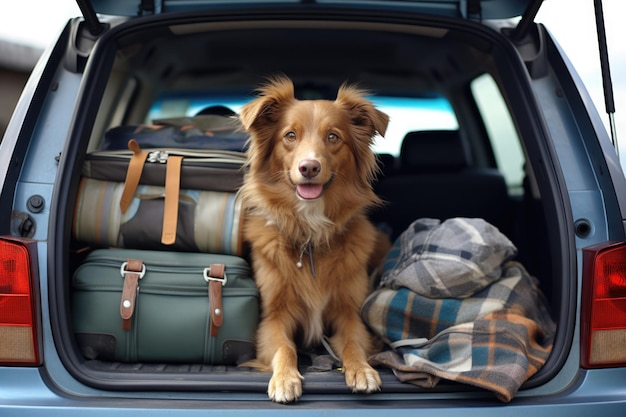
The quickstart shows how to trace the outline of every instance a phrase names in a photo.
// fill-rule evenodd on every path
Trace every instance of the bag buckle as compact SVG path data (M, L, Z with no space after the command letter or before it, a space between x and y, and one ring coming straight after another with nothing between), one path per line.
M139 280L145 275L146 269L145 263L139 259L129 259L125 262L121 264L120 270L123 280L120 308L120 313L122 321L122 329L126 331L131 330L134 311L139 289Z
M169 155L166 151L157 150L157 151L150 152L147 157L147 161L151 163L157 163L164 164L167 162Z
M224 317L222 294L222 287L226 284L227 280L225 272L225 264L211 264L210 267L205 268L203 272L204 278L208 285L208 298L210 310L210 324L209 328L210 332L210 336L217 336L220 328L223 324ZM213 267L214 271L211 271Z
M204 268L203 273L204 280L208 283L208 282L213 281L221 282L222 286L225 286L227 282L227 277L225 272L224 271L223 278L219 278L210 276L211 270L210 266L206 268Z
M140 272L134 271L130 271L126 269L129 262L125 262L121 265L120 269L120 273L123 279L124 277L125 279L126 274L137 274L139 275L139 279L141 279L145 276L146 268L145 264L142 264L142 268Z

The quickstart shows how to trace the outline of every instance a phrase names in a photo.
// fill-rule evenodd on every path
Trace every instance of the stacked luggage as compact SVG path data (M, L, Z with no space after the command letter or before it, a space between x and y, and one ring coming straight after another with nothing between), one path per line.
M258 294L249 265L245 259L242 235L242 204L236 192L243 180L246 138L234 117L209 115L159 121L155 126L124 126L111 129L105 134L100 150L88 154L85 158L74 215L73 234L75 241L90 251L74 272L72 290L73 324L77 342L86 359L128 362L235 364L254 358L253 338L259 318Z

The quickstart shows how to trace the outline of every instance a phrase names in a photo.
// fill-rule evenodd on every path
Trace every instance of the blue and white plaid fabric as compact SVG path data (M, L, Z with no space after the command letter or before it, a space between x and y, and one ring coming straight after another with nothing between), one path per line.
M364 303L361 313L367 325L392 348L372 356L372 364L390 366L400 380L426 387L435 386L440 378L468 384L493 391L501 401L509 402L522 384L544 364L551 350L555 327L535 279L529 275L522 265L509 259L517 253L514 245L494 227L480 219L454 218L441 223L432 219L421 219L412 224L396 242L386 261L380 287Z
M516 255L517 251L514 245L495 227L481 219L452 218L447 220L442 224L439 220L426 218L415 221L396 241L387 258L383 268L382 285L392 288L406 287L421 295L432 298L465 298L471 296L500 277L502 263Z

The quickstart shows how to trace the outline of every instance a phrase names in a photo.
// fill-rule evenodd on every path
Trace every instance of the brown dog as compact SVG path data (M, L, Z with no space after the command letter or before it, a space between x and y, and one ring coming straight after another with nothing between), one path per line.
M373 107L361 91L353 87L342 85L335 100L295 100L292 80L279 76L259 90L261 96L241 109L241 123L250 132L249 170L241 190L247 209L244 233L251 246L253 267L262 302L262 316L257 335L257 358L253 365L273 372L268 389L270 399L282 403L297 400L302 394L302 377L297 368L296 334L304 347L318 344L325 332L329 333L332 348L342 360L347 385L354 391L369 393L380 389L381 381L377 372L366 361L373 347L370 337L359 316L360 307L368 293L368 266L380 261L389 243L376 245L381 236L366 218L366 208L380 203L370 186L378 168L371 147L376 132L384 136L389 117Z

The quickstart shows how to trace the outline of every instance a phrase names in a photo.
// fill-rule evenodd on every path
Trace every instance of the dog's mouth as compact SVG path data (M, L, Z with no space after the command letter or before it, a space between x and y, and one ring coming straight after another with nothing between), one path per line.
M300 184L296 185L296 192L299 197L306 200L311 200L319 198L322 194L324 190L324 186L321 184L310 184L306 183L304 184Z
M314 200L320 198L326 189L332 182L334 178L334 175L324 184L306 183L294 184L296 193L298 197L304 200Z

